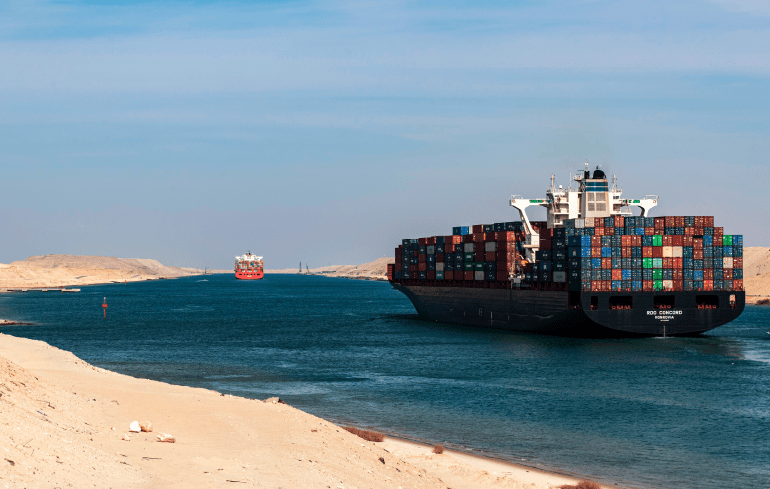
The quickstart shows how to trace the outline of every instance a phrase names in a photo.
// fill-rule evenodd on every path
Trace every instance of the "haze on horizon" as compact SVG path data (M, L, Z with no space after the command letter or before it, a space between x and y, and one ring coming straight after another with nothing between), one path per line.
M267 268L363 263L391 253L402 238L451 233L451 226L514 220L518 217L506 202L511 194L542 198L552 172L560 185L587 160L616 176L626 196L660 195L654 215L714 215L727 234L744 234L746 246L770 246L770 227L765 216L770 168L770 6L762 1L611 2L390 2L34 1L2 2L0 10L0 263L53 253L153 258L169 265L228 269L246 249L264 257Z

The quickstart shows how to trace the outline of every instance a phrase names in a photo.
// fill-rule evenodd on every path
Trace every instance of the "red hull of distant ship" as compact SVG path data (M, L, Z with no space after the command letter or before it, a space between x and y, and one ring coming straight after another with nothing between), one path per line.
M255 280L262 279L265 273L261 270L258 270L250 272L245 271L241 271L235 272L236 279L247 280Z

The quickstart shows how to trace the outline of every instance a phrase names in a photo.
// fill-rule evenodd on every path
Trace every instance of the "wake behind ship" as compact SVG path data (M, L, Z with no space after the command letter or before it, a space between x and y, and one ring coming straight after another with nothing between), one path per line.
M670 336L699 334L734 320L744 311L742 235L725 235L722 227L715 227L713 216L682 216L648 217L649 210L657 205L658 196L648 196L643 199L623 199L613 176L611 189L605 173L597 168L592 175L587 166L573 178L578 188L556 188L553 175L545 199L525 199L514 195L509 202L518 211L521 221L454 227L452 235L403 240L395 252L395 264L388 267L388 278L393 287L407 295L422 319L475 326L575 336ZM547 222L530 222L525 209L534 205L547 208ZM630 207L640 207L640 216L633 216Z
M235 275L236 279L247 280L255 280L262 279L264 276L263 257L259 256L259 257L252 255L250 251L243 255L235 257Z

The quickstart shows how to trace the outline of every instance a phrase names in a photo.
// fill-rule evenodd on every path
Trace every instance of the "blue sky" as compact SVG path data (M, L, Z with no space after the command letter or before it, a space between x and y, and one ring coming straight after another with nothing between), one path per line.
M656 215L712 214L728 233L744 234L748 246L770 246L770 227L765 213L770 177L770 4L764 1L607 2L266 2L40 1L0 2L0 263L36 254L63 253L155 258L172 265L230 268L234 256L248 250L264 255L269 268L364 262L391 253L401 238L450 233L452 226L516 219L506 200L512 193L541 198L553 172L561 184L587 160L616 175L627 196L660 195Z

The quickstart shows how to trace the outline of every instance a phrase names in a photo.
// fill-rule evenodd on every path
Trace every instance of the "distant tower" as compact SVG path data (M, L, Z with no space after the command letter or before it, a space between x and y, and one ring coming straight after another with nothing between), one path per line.
M302 271L301 260L299 264L299 269L298 273L301 274L302 274Z

